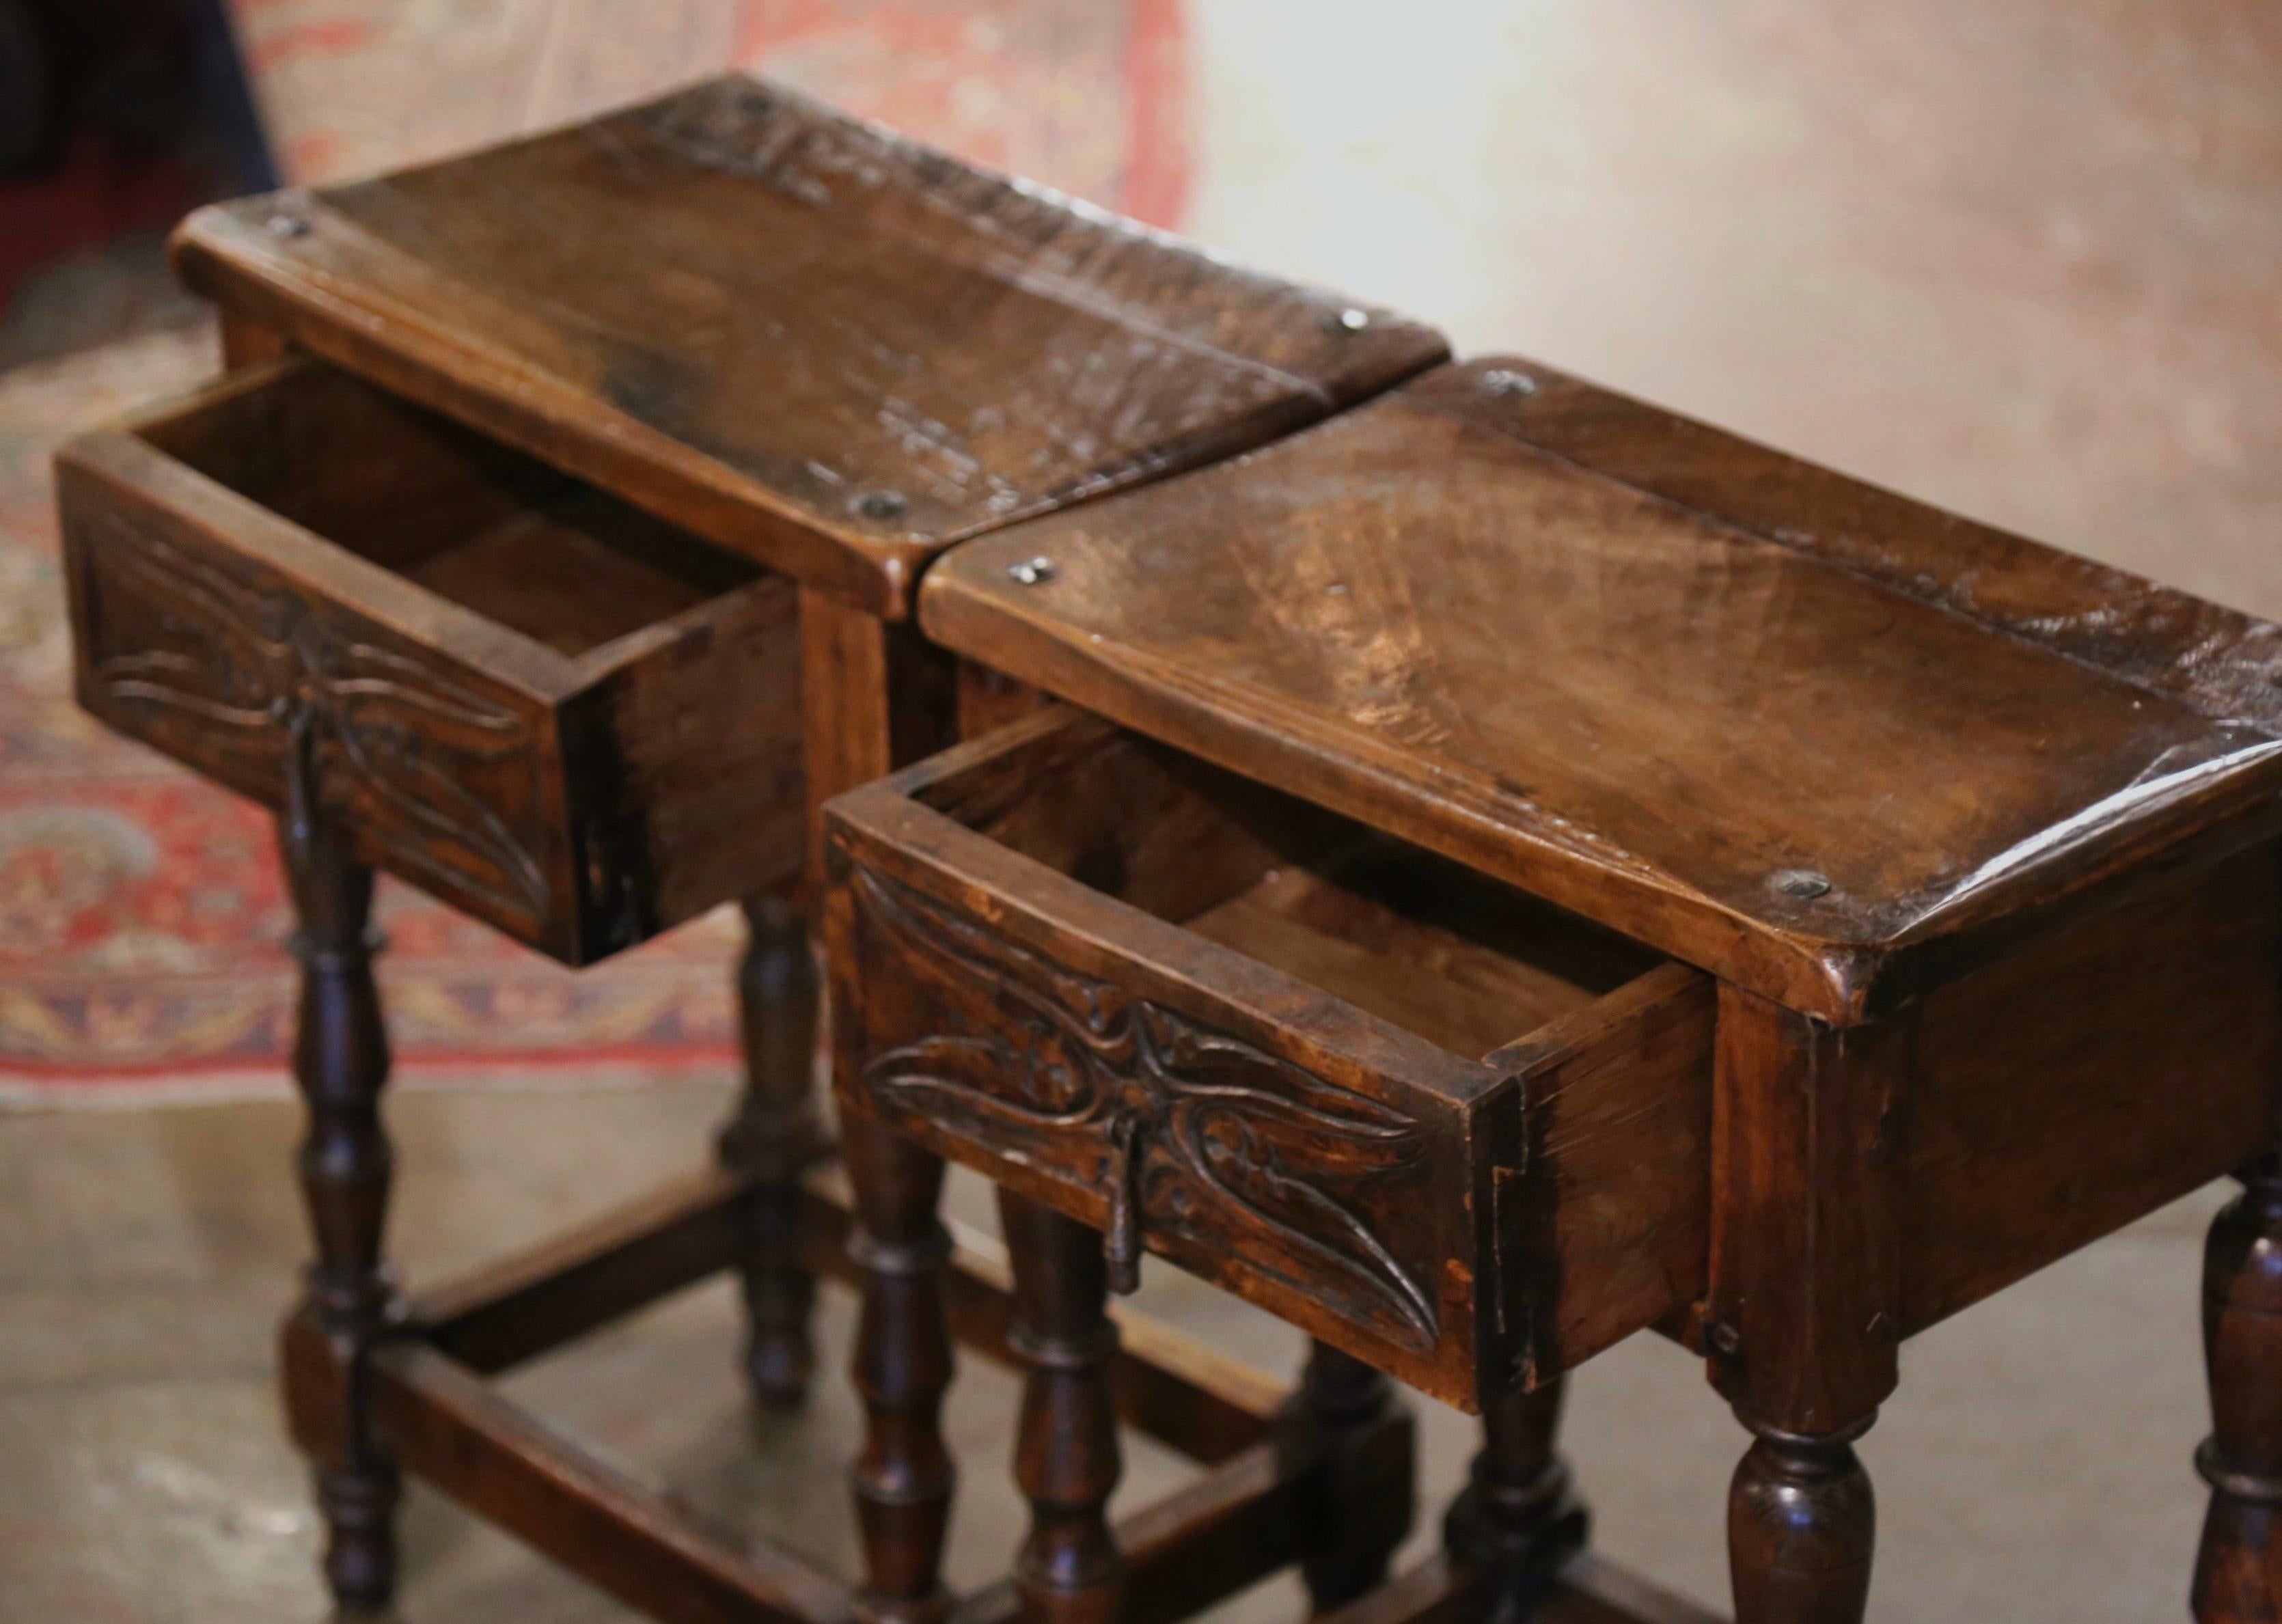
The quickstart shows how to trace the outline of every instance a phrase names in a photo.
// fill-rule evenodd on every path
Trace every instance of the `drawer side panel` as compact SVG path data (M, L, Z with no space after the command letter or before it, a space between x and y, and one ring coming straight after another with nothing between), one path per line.
M647 938L723 901L778 890L799 877L807 859L797 590L784 578L768 578L702 609L672 637L567 704L562 723L577 807L582 808L589 934L604 952Z
M1501 1169L1498 1201L1508 1232L1502 1289L1506 1310L1526 1325L1526 1359L1532 1384L1558 1373L1703 1298L1708 1282L1713 1051L1717 1014L1716 983L1683 965L1665 965L1552 1028L1527 1046L1540 1055L1523 1074L1525 1167L1520 1175Z

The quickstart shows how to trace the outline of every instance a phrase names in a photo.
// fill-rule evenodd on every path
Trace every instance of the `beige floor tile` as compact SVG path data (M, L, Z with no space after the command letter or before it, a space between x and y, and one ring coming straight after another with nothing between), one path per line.
M64 1620L313 1620L325 1618L300 1466L281 1439L268 1373L270 1325L299 1254L300 1219L285 1172L298 1124L291 1106L269 1103L2 1117L0 1122L0 1624ZM1916 1340L1905 1353L1903 1388L1863 1449L1880 1491L1882 1535L1873 1619L2123 1624L2178 1616L2201 1501L2187 1458L2203 1426L2194 1317L2197 1255L2215 1191L2177 1205ZM842 1484L856 1406L840 1380L852 1303L833 1290L820 1321L827 1376L807 1412L754 1421L734 1379L735 1299L719 1281L516 1374L516 1395L734 1529L768 1530L844 1572L855 1560ZM403 1168L397 1251L416 1282L546 1232L687 1165L727 1100L726 1083L545 1092L406 1092L390 1103ZM1577 1382L1568 1439L1607 1550L1711 1602L1723 1597L1722 1500L1742 1437L1684 1355L1642 1337L1593 1364ZM423 1490L408 1504L403 1624L468 1624L508 1617L582 1621L624 1617L606 1600ZM951 1568L966 1584L998 1572L1021 1524L1005 1471L1015 1385L1004 1372L970 1364L955 1387L948 1423L966 1474ZM1144 1284L1148 1309L1270 1369L1292 1369L1300 1342L1289 1330L1160 1264ZM1415 1546L1423 1550L1471 1445L1465 1418L1425 1404L1427 1508ZM1137 1504L1180 1480L1179 1463L1135 1441L1121 1503ZM1286 1581L1227 1610L1244 1624L1296 1616L1297 1589ZM960 1177L949 1204L959 1222L989 1224L988 1190Z

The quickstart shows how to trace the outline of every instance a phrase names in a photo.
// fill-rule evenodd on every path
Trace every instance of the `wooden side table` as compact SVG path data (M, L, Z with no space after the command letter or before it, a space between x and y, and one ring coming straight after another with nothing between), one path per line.
M1069 1335L1096 1323L1101 1288L1153 1250L1278 1312L1349 1356L1485 1414L1485 1447L1437 1563L1354 1605L1351 1624L1548 1605L1550 1617L1652 1616L1551 1585L1581 1532L1552 1447L1562 1373L1621 1335L1653 1325L1696 1350L1750 1436L1727 1507L1735 1605L1743 1624L1825 1624L1864 1616L1873 1551L1873 1492L1857 1457L1910 1336L2231 1169L2249 1188L2215 1227L2206 1289L2216 1431L2200 1459L2214 1492L2193 1601L2203 1624L2278 1615L2282 1175L2274 1158L2281 927L2282 628L1929 509L1519 360L1456 365L1245 458L957 549L928 575L920 623L948 649L1080 704L972 741L831 807L836 1077L845 1113L985 1170L1015 1201L1063 1216L1033 1241L1069 1294ZM1068 1494L1055 1548L1071 1558L1059 1615L1096 1617L1118 1573L1096 1493ZM1098 1387L1025 1432L1038 1475L1087 1485Z
M181 273L221 307L232 376L197 396L73 447L60 467L82 702L100 717L275 808L301 926L302 1004L295 1069L313 1118L300 1167L318 1249L283 1354L293 1431L316 1465L332 1585L343 1600L377 1601L392 1588L398 1471L411 1469L634 1605L670 1619L910 1617L938 1612L948 1457L873 1457L858 1476L869 1577L853 1594L782 1554L703 1536L654 1494L501 1402L480 1379L724 1267L744 1271L762 1395L790 1400L806 1379L808 1283L818 1271L860 1277L866 1295L857 1371L879 1437L925 1430L950 1374L948 1345L900 1334L929 1312L997 1357L1049 1359L1051 1307L985 1263L955 1259L930 1211L897 1228L896 1140L850 1144L870 1233L859 1268L844 1258L849 1216L810 1175L821 1149L809 1098L814 985L799 882L821 798L929 752L1011 695L983 680L966 690L908 623L916 572L944 547L1236 453L1330 415L1441 360L1440 336L1387 313L1246 273L1054 194L979 172L765 83L728 78L567 129L376 181L244 200L192 215L174 244ZM755 929L742 981L752 1086L721 1141L724 1165L476 1279L406 1301L383 1262L391 1155L376 1108L389 1064L368 917L374 869L390 870L564 961L585 964L725 900L741 899ZM1221 1470L1145 1526L1176 1601L1196 1606L1316 1548L1333 1434L1407 1450L1408 1431L1370 1394L1279 1414L1279 1395L1145 1327L1109 1365L1126 1415ZM1406 1505L1398 1473L1354 1497Z

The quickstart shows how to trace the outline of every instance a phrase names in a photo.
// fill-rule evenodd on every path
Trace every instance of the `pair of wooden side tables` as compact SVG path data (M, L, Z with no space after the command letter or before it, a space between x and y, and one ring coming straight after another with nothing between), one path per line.
M2193 1603L2203 1624L2274 1619L2282 1598L2282 1173L2272 1158L2282 991L2282 629L1910 503L1523 361L1455 363L1428 327L1254 276L1047 192L982 175L762 83L732 79L508 147L365 183L205 210L177 237L181 272L223 311L229 376L196 396L70 447L59 467L82 701L100 717L274 807L300 925L303 1178L318 1252L283 1342L289 1415L316 1469L334 1590L353 1603L387 1596L400 1472L415 1472L640 1609L670 1620L1174 1620L1295 1563L1341 1620L1701 1619L1591 1558L1555 1441L1564 1372L1644 1328L1683 1340L1752 1434L1728 1506L1737 1616L1746 1624L1859 1620L1869 1593L1873 1497L1857 1455L1909 1336L2230 1169L2248 1184L2213 1231L2207 1278L2213 1495ZM710 1170L474 1280L407 1299L384 1263L385 1035L371 971L376 867L577 965L735 898L753 926L742 980L751 1084ZM501 1399L482 1379L722 1269L743 1273L758 1394L798 1400L816 1277L858 1286L860 1582L717 1534ZM1035 1516L1005 1583L955 1601L939 1581L954 1474L937 1423L957 1340L1026 1372L1015 1472ZM1291 1394L1106 1303L1153 1252L1278 1314L1316 1339ZM1386 1579L1413 1517L1409 1424L1387 1377L1484 1415L1484 1445L1435 1561ZM1205 1463L1189 1490L1113 1527L1120 1419ZM956 1255L935 1211L948 1159L999 1188L1007 1260ZM811 1102L819 917L827 942L844 1202Z

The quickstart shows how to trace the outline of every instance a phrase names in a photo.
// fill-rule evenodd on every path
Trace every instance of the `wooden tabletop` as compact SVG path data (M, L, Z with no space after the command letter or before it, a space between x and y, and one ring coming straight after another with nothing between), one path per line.
M1440 369L1362 408L1236 461L959 548L931 569L920 597L924 628L951 648L1202 755L1408 836L1810 1014L1848 1023L1959 969L2044 910L2128 867L2151 872L2272 833L2282 777L2282 629L1871 488L1522 361L1486 360Z
M1234 268L1192 246L1045 190L983 173L775 86L732 76L551 134L354 185L246 199L201 210L177 234L176 265L193 288L333 360L865 609L899 615L918 565L945 544L1259 444L1403 380L1448 354L1439 333L1383 310Z

